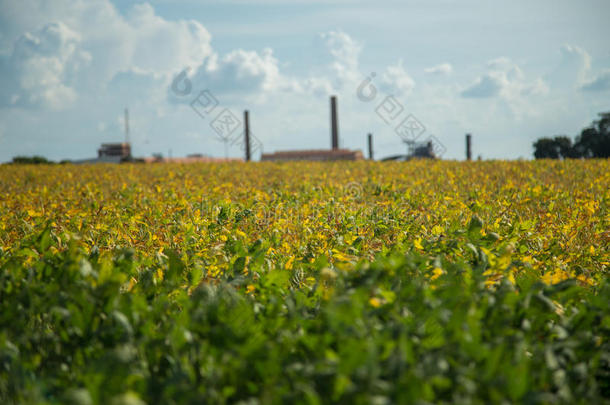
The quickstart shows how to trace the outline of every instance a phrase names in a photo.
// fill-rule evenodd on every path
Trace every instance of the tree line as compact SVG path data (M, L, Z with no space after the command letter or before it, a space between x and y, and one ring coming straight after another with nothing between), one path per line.
M569 136L563 135L558 135L553 138L547 137L540 138L533 143L535 159L548 158L552 159L585 158L606 158L610 157L610 112L599 113L600 119L593 121L591 125L583 129L580 134L575 137L574 142Z

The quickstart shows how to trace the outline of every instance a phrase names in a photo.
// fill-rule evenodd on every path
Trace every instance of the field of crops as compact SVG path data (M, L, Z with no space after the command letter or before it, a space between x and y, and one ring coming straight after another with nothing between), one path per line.
M600 160L583 161L459 162L248 163L175 165L0 166L0 402L57 404L332 403L348 404L529 402L534 403L610 403L610 211L610 163Z

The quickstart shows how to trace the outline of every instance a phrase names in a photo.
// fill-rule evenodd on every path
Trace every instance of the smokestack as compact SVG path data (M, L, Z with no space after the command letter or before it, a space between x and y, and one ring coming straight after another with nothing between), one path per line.
M471 148L471 134L466 134L466 157L467 161L470 161L472 159Z
M245 136L245 160L247 161L251 161L250 140L249 117L249 113L248 110L245 110L244 113Z
M373 142L372 135L370 132L368 135L368 146L369 160L374 160L373 153Z
M337 100L336 96L331 96L330 100L331 104L331 134L332 138L331 139L332 149L337 150L339 146L338 143L338 128L337 105Z

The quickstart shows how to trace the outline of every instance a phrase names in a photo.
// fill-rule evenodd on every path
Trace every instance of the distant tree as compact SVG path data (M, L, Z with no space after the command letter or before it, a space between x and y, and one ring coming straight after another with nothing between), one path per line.
M50 161L43 157L39 156L34 156L30 157L26 156L17 156L12 159L12 163L15 164L51 164L55 162Z
M558 159L560 156L559 146L555 139L545 137L539 139L533 144L534 148L534 155L536 159L545 159L543 158L552 159Z
M576 138L575 145L575 149L580 157L589 158L593 158L595 153L594 152L597 148L597 142L598 144L597 136L598 134L596 128L592 127L589 127L582 130L580 134Z
M534 149L534 155L536 159L545 158L555 159L564 158L606 158L610 157L610 112L599 114L601 118L595 121L588 127L583 129L580 134L576 138L574 144L570 138L564 135L558 136L551 138L546 137L538 139L533 145Z
M576 157L575 154L572 143L572 140L567 136L564 135L560 136L555 136L554 141L558 150L560 157L565 159L570 158Z
M603 113L599 114L601 119L593 122L592 125L582 130L580 135L576 139L574 147L578 152L579 155L586 158L606 158L610 157L610 113Z

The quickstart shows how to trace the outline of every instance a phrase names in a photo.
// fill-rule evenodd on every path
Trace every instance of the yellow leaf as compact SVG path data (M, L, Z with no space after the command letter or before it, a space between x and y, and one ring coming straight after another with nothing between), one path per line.
M433 269L433 274L430 279L433 280L434 280L441 276L444 272L441 268L437 267Z
M369 304L372 306L376 308L378 308L382 305L381 300L376 297L372 297L371 299L370 297Z

